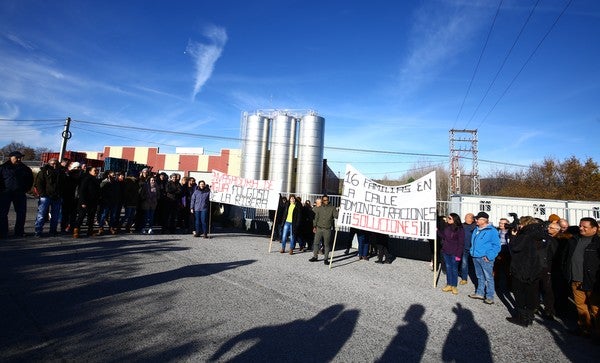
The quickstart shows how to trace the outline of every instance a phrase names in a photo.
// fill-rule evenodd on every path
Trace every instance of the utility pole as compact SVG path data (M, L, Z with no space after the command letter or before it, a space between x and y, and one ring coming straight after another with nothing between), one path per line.
M449 197L454 194L458 194L462 193L461 186L462 177L470 177L471 181L471 195L480 195L480 184L478 162L478 143L477 130L464 130L451 129L449 134L450 148L450 159L451 171L449 177ZM472 164L471 173L467 174L461 171L460 160L461 159L472 159ZM471 154L471 157L464 157L464 153ZM461 137L460 135L467 135Z
M72 134L69 130L71 119L72 118L68 117L67 118L65 122L64 129L62 133L62 143L60 152L59 157L59 163L63 158L66 152L67 145L67 141L71 138Z

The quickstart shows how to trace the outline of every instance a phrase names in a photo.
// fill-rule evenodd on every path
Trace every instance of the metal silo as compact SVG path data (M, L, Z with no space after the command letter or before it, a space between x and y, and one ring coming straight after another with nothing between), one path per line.
M261 115L255 114L246 117L245 124L245 130L243 144L241 174L244 178L261 180L266 179L268 147L269 119Z
M322 192L323 165L324 147L324 133L325 119L315 114L309 114L303 116L300 122L299 130L297 170L296 181L296 193L301 194L301 193L314 194Z
M294 118L285 114L276 114L271 122L271 132L269 166L269 175L268 179L273 180L283 180L283 192L292 192L292 175L294 163L295 145L296 121Z

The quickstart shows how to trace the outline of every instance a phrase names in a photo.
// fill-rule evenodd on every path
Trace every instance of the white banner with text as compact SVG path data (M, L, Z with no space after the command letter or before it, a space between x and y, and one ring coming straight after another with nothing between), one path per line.
M396 236L424 239L436 239L436 179L434 171L415 181L404 185L389 186L380 184L366 177L348 163L343 183L343 190L337 222L338 226L344 226Z
M211 185L211 201L221 203L253 208L276 210L280 199L279 195L282 187L282 181L261 180L247 179L226 174L216 170L213 170Z

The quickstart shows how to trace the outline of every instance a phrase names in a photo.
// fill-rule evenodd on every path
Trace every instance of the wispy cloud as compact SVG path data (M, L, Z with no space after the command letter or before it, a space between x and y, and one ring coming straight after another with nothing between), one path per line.
M196 72L195 77L195 83L192 95L192 101L201 90L201 89L211 76L216 62L221 55L227 40L226 30L224 28L216 26L211 26L205 30L204 35L210 42L206 44L189 40L186 51L193 59L195 63Z
M9 34L2 34L4 37L13 43L18 45L26 50L31 51L35 49L35 47L32 43L28 41L23 39L16 35L11 33L7 33Z
M400 75L400 82L405 94L413 92L436 77L442 72L443 68L454 63L455 56L465 50L470 44L469 40L488 18L487 16L492 8L488 6L481 6L474 2L465 3L457 2L435 2L426 3L414 13L414 20L408 41L410 46L407 56L401 64Z

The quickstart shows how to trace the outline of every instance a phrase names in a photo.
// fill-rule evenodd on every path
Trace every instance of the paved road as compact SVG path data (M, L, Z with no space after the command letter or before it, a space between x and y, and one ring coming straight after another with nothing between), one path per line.
M291 255L267 251L269 243L266 237L216 230L213 238L208 240L185 235L117 235L74 240L68 237L11 239L0 243L0 302L1 320L0 361L74 361L78 362L165 361L371 362L422 361L532 362L587 362L600 361L600 348L587 340L569 335L562 321L547 323L539 319L527 330L505 322L509 310L499 300L492 307L468 298L473 285L461 286L457 296L432 288L432 275L426 262L400 259L389 265L358 261L356 257L339 255L330 271L322 262L310 263L308 253Z

